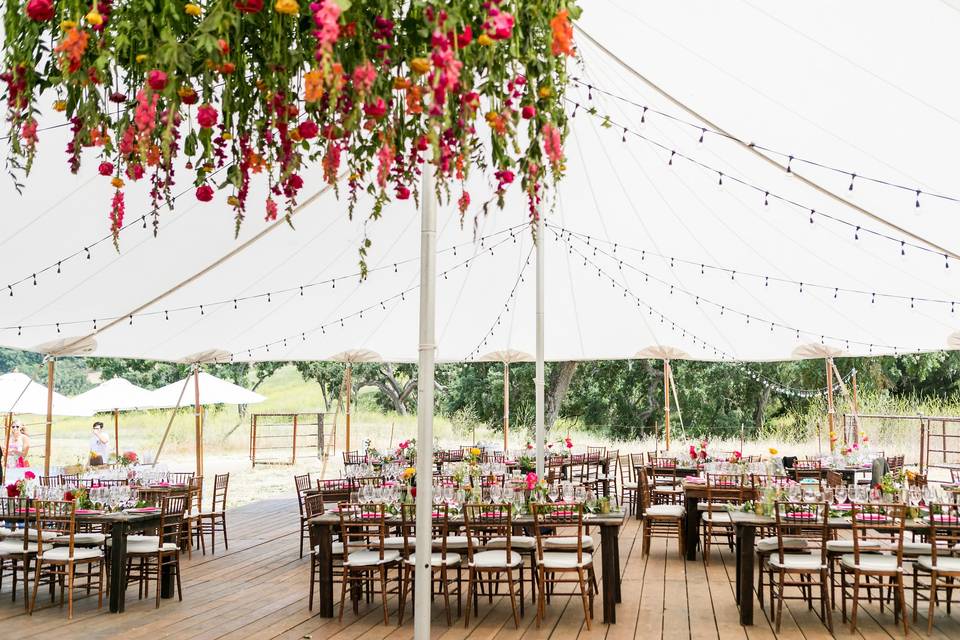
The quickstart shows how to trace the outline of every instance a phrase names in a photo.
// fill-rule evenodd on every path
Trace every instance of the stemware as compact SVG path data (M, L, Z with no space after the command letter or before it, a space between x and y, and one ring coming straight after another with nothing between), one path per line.
M834 489L834 495L837 504L846 504L848 496L848 491L845 485L840 485Z
M550 484L548 491L548 496L551 502L556 502L560 494L558 484L559 483L555 482Z

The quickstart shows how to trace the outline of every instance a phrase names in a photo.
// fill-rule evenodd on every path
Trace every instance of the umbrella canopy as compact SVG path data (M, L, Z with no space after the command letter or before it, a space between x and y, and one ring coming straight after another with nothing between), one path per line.
M489 362L499 362L507 364L522 362L532 362L536 359L531 354L521 351L513 349L504 349L490 352L483 355L477 360Z
M12 372L0 376L0 410L4 413L13 413L42 415L47 413L47 402L48 390L46 386L35 381L25 374L17 372ZM93 415L93 411L81 403L55 392L53 392L53 414L61 416L88 416Z
M104 382L96 387L76 396L72 400L95 412L101 412L117 410L130 410L156 408L173 405L158 404L158 399L153 392L135 385L123 378L114 378Z
M679 348L667 345L655 345L644 348L637 352L636 357L647 359L689 359L690 357L688 353Z
M199 372L200 405L223 404L253 404L261 402L267 399L261 395L219 378L205 372ZM177 406L182 391L188 382L188 377L169 384L154 391L151 395L156 406L169 407ZM189 399L193 394L184 393L184 399L180 401L181 405L190 404Z

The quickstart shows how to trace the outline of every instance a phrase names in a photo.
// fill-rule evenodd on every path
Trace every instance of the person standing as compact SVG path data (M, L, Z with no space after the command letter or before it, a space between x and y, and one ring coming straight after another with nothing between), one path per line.
M103 428L103 423L99 421L93 423L93 429L90 441L90 449L89 466L99 466L104 464L108 456L109 448L109 438Z
M15 465L18 458L22 458L26 460L29 453L30 445L30 439L19 420L15 420L11 427L11 436L8 454Z

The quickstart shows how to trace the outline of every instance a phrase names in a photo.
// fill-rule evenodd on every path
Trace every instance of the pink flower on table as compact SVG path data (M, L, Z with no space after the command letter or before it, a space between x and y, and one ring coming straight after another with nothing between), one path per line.
M357 90L362 93L369 91L372 87L376 79L377 74L375 69L370 61L367 61L355 68L352 74L352 80Z
M398 448L402 450L407 449L409 446L409 441L403 441L398 444Z
M536 485L538 481L537 474L532 471L528 472L525 479L528 490L532 490Z
M572 449L573 445L572 441L570 437L566 437L565 440L565 444L568 449Z
M24 478L27 480L32 480L36 478L36 476L34 472L30 471L26 471L24 474Z

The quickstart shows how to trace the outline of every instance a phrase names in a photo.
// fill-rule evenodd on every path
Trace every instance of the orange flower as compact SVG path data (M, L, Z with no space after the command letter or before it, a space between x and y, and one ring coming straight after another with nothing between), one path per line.
M305 96L304 98L306 102L315 102L323 97L322 73L319 69L315 69L306 73L304 77L305 83Z
M396 90L404 90L410 88L411 84L410 80L406 78L402 77L395 77L393 81L393 88Z
M56 52L61 53L61 65L66 66L70 74L80 69L90 34L75 27L70 29L55 50Z
M553 34L552 47L551 47L553 55L558 55L563 54L569 56L575 55L573 47L573 29L569 19L568 11L565 9L560 11L551 19L550 24Z
M413 58L410 63L411 70L416 74L420 75L428 72L430 68L430 62L425 58Z
M417 85L413 85L408 89L406 96L406 105L408 114L419 114L423 112L423 105L421 91L422 91L421 87Z
M155 166L159 163L160 157L160 148L156 144L152 144L147 151L146 159L148 166Z

